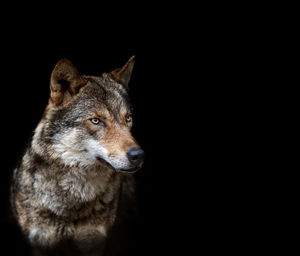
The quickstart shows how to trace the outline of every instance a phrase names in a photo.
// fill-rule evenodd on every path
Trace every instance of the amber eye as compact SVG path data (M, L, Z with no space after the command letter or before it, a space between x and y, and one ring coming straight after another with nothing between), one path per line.
M104 123L98 118L91 118L90 120L94 125L98 125L102 123Z
M131 115L127 115L125 118L126 123L130 123L132 120L132 116Z

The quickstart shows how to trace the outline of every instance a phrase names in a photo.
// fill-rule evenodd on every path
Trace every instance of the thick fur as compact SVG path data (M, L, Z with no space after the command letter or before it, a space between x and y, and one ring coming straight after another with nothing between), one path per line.
M132 123L130 119L126 120L131 110L127 90L128 82L133 63L132 58L120 71L126 70L125 78L118 70L98 77L88 76L81 76L68 60L61 60L54 69L51 79L51 95L49 103L19 166L14 171L11 200L15 216L23 232L33 246L36 255L57 255L104 255L105 241L115 221L120 198L134 196L134 181L132 175L125 172L133 169L126 156L126 152L131 148L138 147L137 143L130 133ZM90 119L95 117L105 121L96 126ZM130 70L126 69L129 65Z

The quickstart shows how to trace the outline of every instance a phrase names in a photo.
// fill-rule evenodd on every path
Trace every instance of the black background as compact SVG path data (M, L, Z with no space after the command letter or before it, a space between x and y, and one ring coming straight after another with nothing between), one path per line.
M48 16L47 23L39 23L45 12L37 12L33 19L28 16L9 26L4 26L2 31L1 66L1 161L1 245L4 250L8 249L11 255L28 255L29 249L18 230L11 221L9 215L9 188L10 176L43 112L49 98L49 81L52 70L59 59L67 58L75 65L81 74L100 75L123 65L133 55L137 56L130 84L130 95L134 108L134 124L133 133L147 154L144 168L136 174L138 181L138 207L141 212L133 224L129 243L120 255L151 255L159 253L169 254L177 252L187 255L197 252L238 251L239 246L249 242L243 235L249 224L242 218L249 210L242 205L245 197L241 195L241 188L245 183L245 176L238 172L243 153L237 153L243 140L235 140L244 124L236 121L244 94L236 85L242 81L241 77L244 71L241 59L249 54L243 47L244 37L235 37L236 30L231 31L231 22L225 24L208 15L198 18L182 10L174 13L169 9L149 8L149 14L144 17L147 6L139 11L127 14L114 23L117 13L112 9L97 11L90 7L81 12L71 13L56 10ZM108 15L103 19L104 11ZM188 15L185 19L182 12Z
M151 255L159 249L168 252L173 243L182 243L181 237L190 224L190 215L195 215L195 208L203 199L192 202L190 194L197 193L198 188L191 187L194 173L201 171L201 165L188 169L189 161L199 161L201 156L194 160L189 151L200 149L197 140L201 134L195 134L190 138L192 125L198 126L202 114L191 115L185 111L193 111L199 107L199 102L195 102L190 110L185 106L190 100L192 95L196 93L197 81L193 84L185 84L190 75L185 72L187 63L183 63L180 54L184 54L183 49L177 50L170 46L172 40L164 41L165 37L159 38L127 39L117 36L107 38L87 32L81 32L74 36L74 41L65 35L51 40L50 35L46 38L35 35L21 35L13 40L8 40L4 59L1 60L3 65L2 74L2 123L1 128L3 153L2 157L1 186L1 203L4 208L1 212L1 222L3 227L1 231L3 247L10 250L10 255L28 255L29 251L28 245L24 241L18 229L11 221L8 210L9 187L10 175L19 160L34 129L40 119L48 100L49 94L49 80L52 69L59 59L66 58L70 60L82 74L99 75L103 72L108 72L123 65L132 55L136 55L136 62L130 84L130 94L134 110L134 123L133 134L145 151L147 156L143 170L136 175L139 182L138 189L138 206L140 210L139 215L133 224L131 233L126 234L131 237L120 255ZM193 148L184 145L184 141L192 139ZM177 250L181 248L183 244L179 244Z

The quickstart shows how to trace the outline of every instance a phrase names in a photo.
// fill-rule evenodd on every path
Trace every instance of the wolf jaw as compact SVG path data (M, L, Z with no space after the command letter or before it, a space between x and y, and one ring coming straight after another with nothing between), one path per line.
M52 139L54 143L52 146L53 152L51 152L51 158L58 159L66 166L72 167L75 166L80 166L84 168L91 167L99 162L107 167L111 168L118 172L122 172L124 173L128 172L132 173L138 171L141 167L141 165L132 167L126 158L126 154L120 154L119 158L110 158L108 155L108 150L92 139L88 140L84 148L76 148L76 138L78 131L72 129L72 131L62 136L55 135ZM36 138L42 136L38 133L41 133L43 129L43 124L40 124L37 128L33 140L33 144L35 147L36 152L41 152L40 147L36 141Z

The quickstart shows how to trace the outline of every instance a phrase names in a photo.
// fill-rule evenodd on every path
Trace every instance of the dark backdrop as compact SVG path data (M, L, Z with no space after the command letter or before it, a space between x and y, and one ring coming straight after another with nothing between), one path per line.
M186 66L191 64L183 62L184 49L174 49L172 40L164 41L164 39L147 37L128 40L117 36L107 39L98 35L86 33L77 34L74 39L64 36L53 39L50 35L45 37L37 35L19 35L7 40L3 52L1 78L2 95L1 106L2 111L1 126L2 139L1 196L1 242L3 247L10 250L10 255L28 255L28 248L19 231L9 217L9 185L11 173L19 160L34 129L40 119L48 100L50 75L54 66L59 59L66 58L70 60L82 74L93 75L99 75L103 72L108 72L123 65L133 54L137 57L130 84L130 94L134 109L134 123L133 134L145 151L147 156L143 170L136 174L138 181L138 201L139 215L132 224L129 241L121 255L151 255L158 250L168 252L174 243L182 243L181 239L190 223L191 216L195 213L193 204L201 202L191 202L189 193L194 193L191 183L193 172L199 172L200 166L195 166L191 169L187 168L190 161L196 161L189 152L199 149L197 138L199 134L187 137L192 131L190 126L200 126L201 113L191 115L187 112L197 110L197 101L188 108L184 107L195 92L197 84L188 84L184 82L192 75L186 72ZM191 147L184 146L184 141L191 139ZM183 245L178 244L176 251Z
M171 13L169 9L151 13L146 19L142 19L143 11L131 16L132 20L125 17L116 24L111 24L116 14L110 9L109 20L96 20L104 13L86 12L85 18L78 14L68 18L61 12L56 12L50 17L48 26L38 26L42 13L38 13L39 18L31 20L26 19L3 27L1 53L1 150L0 193L1 249L10 251L9 255L28 255L28 247L9 217L9 188L10 176L47 104L49 93L49 81L52 69L60 58L67 58L75 65L81 74L92 75L101 75L123 65L133 55L137 56L130 84L130 95L134 108L134 123L133 134L145 151L147 156L143 169L136 174L138 181L138 201L139 215L133 222L128 244L121 255L154 255L163 253L167 255L179 252L189 255L199 252L238 251L237 247L246 242L242 234L249 224L241 218L248 209L243 207L242 203L245 199L240 192L245 180L237 170L247 168L248 162L240 163L243 153L238 151L245 135L238 136L238 144L234 138L245 124L235 121L241 117L238 111L245 96L238 85L249 81L248 76L240 77L244 70L241 60L246 54L244 48L239 48L243 41L243 37L235 38L235 33L227 29L231 26L207 16L198 20L191 20L193 15L188 16L186 23L182 23L183 19L179 11L171 21L164 13ZM91 22L87 25L80 24L84 18Z

